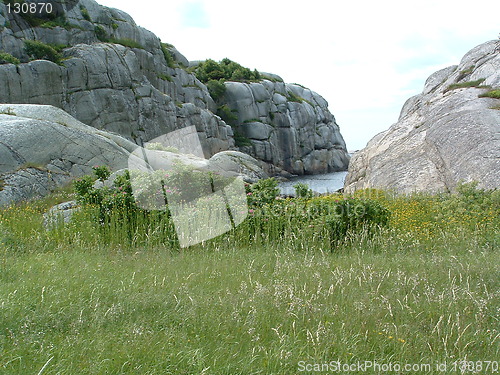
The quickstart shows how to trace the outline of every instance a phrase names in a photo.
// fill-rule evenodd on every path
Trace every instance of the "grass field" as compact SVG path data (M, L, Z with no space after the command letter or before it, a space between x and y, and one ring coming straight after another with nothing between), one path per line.
M186 249L178 249L168 241L164 243L153 225L135 242L119 225L104 232L83 213L71 224L49 232L44 229L42 215L51 204L68 198L68 192L44 200L3 209L0 213L0 374L248 374L417 373L421 374L466 373L493 373L500 356L499 198L497 192L479 192L470 187L453 196L416 195L411 197L389 197L381 192L369 198L383 203L392 214L388 224L371 232L362 228L348 233L346 239L334 246L315 224L291 220L278 231L272 231L273 222L267 218L249 219L231 233ZM367 362L377 365L422 365L418 371L388 371L381 368L356 369L348 372L334 371L332 360L343 366ZM270 227L255 231L255 220L265 220ZM281 205L303 202L289 200ZM469 367L459 370L465 360Z

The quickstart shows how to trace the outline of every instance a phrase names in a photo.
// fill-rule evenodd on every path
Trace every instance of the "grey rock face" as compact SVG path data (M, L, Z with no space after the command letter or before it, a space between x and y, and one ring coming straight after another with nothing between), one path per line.
M163 43L152 33L136 25L132 18L124 12L102 6L91 0L80 0L76 6L73 0L64 1L64 26L33 26L21 17L6 16L5 4L0 3L0 51L8 52L21 61L18 65L0 64L0 103L47 105L64 110L57 112L53 107L2 106L4 113L0 119L0 179L5 185L1 193L3 203L45 194L68 179L89 172L92 163L107 164L114 169L126 167L122 159L136 147L165 134L194 125L202 144L204 156L208 159L219 152L236 149L233 128L216 115L217 107L206 86L185 68L192 64L172 46ZM348 158L343 139L324 99L315 93L296 85L285 85L279 76L266 74L267 79L259 83L228 83L227 103L239 113L235 127L251 140L251 145L239 148L264 162L265 170L271 174L290 172L295 174L314 173L347 169ZM25 48L26 39L65 46L61 52L61 61L57 63L29 56ZM14 107L15 116L8 112Z
M265 162L267 171L271 174L276 174L283 170L295 174L315 174L343 170L348 167L349 158L344 141L333 116L328 110L326 101L316 93L300 86L267 80L257 83L227 82L224 102L239 116L234 127L251 141L252 146L243 146L241 150Z
M99 130L81 123L60 109L52 106L34 105L12 105L0 105L0 206L45 195L55 188L65 184L77 177L92 173L92 165L105 165L113 169L113 179L131 164L145 164L141 158L143 153L137 150L137 145L118 135ZM211 170L235 177L240 176L246 181L254 182L261 178L268 177L255 159L248 155L234 151L221 152L208 159L178 153L145 150L145 152L153 152L168 160L163 161L162 165L173 164L176 160L202 170Z
M58 224L62 223L66 223L70 222L75 212L78 211L79 207L76 201L69 201L57 205L53 207L43 215L44 221L44 227L47 229L51 229L55 228Z
M261 163L249 155L236 151L223 151L211 157L208 162L209 168L216 171L223 171L224 174L233 173L241 176L245 182L254 183L261 179L264 179L269 177L264 171L261 166Z
M196 123L208 154L230 149L234 144L230 127L214 114L216 107L206 87L182 67L189 63L174 47L164 45L172 57L172 61L167 62L159 39L152 33L136 25L130 16L118 10L104 7L91 0L80 0L79 5L65 12L69 27L31 27L19 16L6 27L2 27L7 20L0 18L0 50L5 50L25 63L15 66L11 64L0 65L0 81L4 89L0 90L0 103L48 104L61 108L85 124L120 135L137 143L144 142L171 131ZM60 65L46 60L30 61L24 47L24 39L34 39L47 43L72 46L63 50L64 58ZM105 37L115 43L102 43L98 38L96 28L102 29ZM194 105L197 110L182 108L186 102ZM0 4L0 13L5 14L5 4Z
M478 97L491 89L500 87L500 55L497 46L498 42L492 41L478 46L466 54L459 65L440 70L429 77L421 94L409 99L403 107L399 120L386 131L375 136L364 149L353 156L345 183L345 190L349 192L364 188L383 188L405 193L416 191L451 191L461 182L478 181L481 188L500 188L500 100L491 98ZM485 79L475 85L480 87L466 87L465 83ZM483 85L491 88L482 88Z
M50 106L28 105L0 105L0 174L3 184L0 194L0 205L45 195L53 189L66 183L75 177L90 173L93 165L107 165L114 169L124 168L127 164L129 154L136 146L131 142L121 137L98 130L79 122L60 109Z

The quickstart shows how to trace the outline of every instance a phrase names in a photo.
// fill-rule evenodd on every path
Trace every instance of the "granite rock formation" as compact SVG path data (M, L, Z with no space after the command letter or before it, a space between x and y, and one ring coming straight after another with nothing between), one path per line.
M435 73L428 78L422 93L409 99L403 107L398 122L385 131L375 136L364 149L356 153L351 160L344 187L347 192L365 188L383 188L405 193L416 191L453 191L458 184L463 182L478 181L480 188L492 189L500 187L500 101L498 97L500 85L500 46L498 41L490 41L474 48L465 55L459 65L446 68Z
M163 135L187 127L196 126L206 159L222 151L239 150L258 158L269 174L284 172L296 174L319 173L347 168L348 157L344 142L333 117L328 110L326 101L317 94L298 86L276 82L277 76L270 74L260 82L244 83L228 82L224 101L238 113L238 122L230 126L216 114L220 103L216 104L205 85L198 80L190 68L190 62L177 50L147 30L136 25L132 18L122 11L101 6L92 0L51 0L61 4L61 13L57 19L41 24L7 13L5 4L0 2L0 52L11 57L0 61L0 103L49 105L62 109L80 122L100 131L99 137L119 139L137 146ZM13 118L6 113L0 120L0 139L15 139L15 147L24 150L35 146L26 129L38 116L31 111L29 119ZM80 162L76 160L73 168L88 169L95 161L109 163L114 168L123 168L123 163L113 160L118 151L114 145L109 150L99 149L105 145L100 141ZM58 129L57 121L43 126L47 133L37 134L46 138L80 137L72 127ZM19 165L9 161L0 173L5 185L15 189L20 183L11 175ZM52 175L51 179L39 179L38 193L49 190L67 179ZM234 129L241 130L252 146L235 147ZM40 151L34 163L42 165L52 160L52 153ZM29 49L30 40L44 43ZM18 128L12 124L16 122L25 124ZM61 140L59 147L64 148L66 143Z

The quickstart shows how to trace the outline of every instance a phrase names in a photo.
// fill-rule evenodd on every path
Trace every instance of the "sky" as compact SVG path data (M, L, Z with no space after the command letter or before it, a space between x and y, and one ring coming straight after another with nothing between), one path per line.
M214 0L96 0L102 5L120 9L130 14L137 24L153 32L164 42L172 43L188 60L202 60L210 58L218 61L226 57L251 69L278 74L288 83L299 83L318 93L326 99L350 151L361 149L376 134L387 129L397 121L401 108L407 99L421 92L428 76L439 69L458 64L465 53L477 45L498 38L500 31L500 2L496 0L481 0L478 4L453 0L421 0L410 2L398 0L313 0L303 1L261 0L244 1Z

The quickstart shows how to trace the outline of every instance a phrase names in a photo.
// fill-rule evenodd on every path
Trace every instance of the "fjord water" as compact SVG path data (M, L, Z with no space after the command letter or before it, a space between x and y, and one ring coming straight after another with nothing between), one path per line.
M299 183L303 183L308 185L310 189L319 194L333 193L342 188L343 188L345 178L347 174L347 171L343 171L339 172L334 172L325 174L301 176L292 178L288 181L278 183L282 195L294 195L295 193L293 186Z

